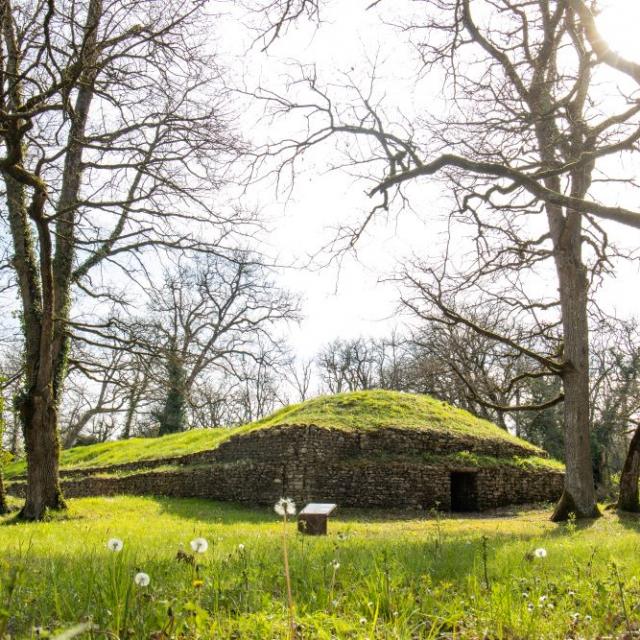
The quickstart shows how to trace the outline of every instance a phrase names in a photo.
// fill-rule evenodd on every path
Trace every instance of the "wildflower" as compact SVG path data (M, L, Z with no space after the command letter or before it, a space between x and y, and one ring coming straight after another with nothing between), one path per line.
M196 538L190 542L191 549L197 553L205 553L208 548L208 543L206 539L202 538Z
M569 615L574 623L577 622L580 617L580 614L577 612L575 612Z
M591 621L592 618L591 615L586 614L584 618L587 622Z
M192 586L197 589L201 588L204 584L204 581L200 579L193 580L192 585Z
M337 561L339 560L334 559L331 564L334 570L334 571L340 568L340 563Z
M149 575L143 572L140 572L135 575L134 580L135 584L141 587L147 587L150 583L150 579Z
M530 612L534 610L534 606L533 603L528 603L527 608Z
M534 556L537 558L544 558L548 555L546 549L542 548L537 548L534 552Z
M108 540L107 544L107 548L111 551L116 553L121 551L123 547L123 541L120 539L116 538L112 538Z
M361 617L359 621L361 625L363 625L367 623L367 619L365 617Z
M285 515L289 516L295 515L296 511L295 503L292 499L286 498L282 498L275 504L274 508L277 514L284 517Z
M548 598L548 596L547 595L543 595L539 597L539 603L543 604Z
M239 552L243 552L245 549L245 545L243 543L239 543L238 546L238 550Z
M522 595L523 598L525 599L529 598L529 593L525 592L523 592Z

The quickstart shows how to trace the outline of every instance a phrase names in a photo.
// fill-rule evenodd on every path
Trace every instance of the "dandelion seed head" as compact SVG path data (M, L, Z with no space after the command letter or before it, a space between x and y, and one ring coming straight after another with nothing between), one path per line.
M547 552L545 548L537 548L534 552L534 556L537 558L543 558L547 557Z
M208 548L208 543L206 539L199 537L201 538L196 538L191 541L190 544L192 550L197 553L205 553Z
M367 619L365 617L361 617L359 621L361 625L363 625L367 623Z
M139 572L135 575L134 580L135 584L141 587L147 587L150 583L150 576L143 572Z
M238 550L241 552L245 550L245 545L243 543L239 543L238 546Z
M275 504L274 508L277 514L281 516L292 516L296 514L296 507L295 503L292 499L288 498L282 498Z
M334 559L331 564L334 570L335 570L339 569L340 565L339 561L335 559Z
M110 538L107 543L107 548L111 551L116 553L121 551L123 547L123 541L118 538Z

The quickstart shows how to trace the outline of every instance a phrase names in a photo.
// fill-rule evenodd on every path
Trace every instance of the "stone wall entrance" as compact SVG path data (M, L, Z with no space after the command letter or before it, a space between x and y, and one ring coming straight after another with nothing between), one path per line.
M477 483L477 473L473 472L451 472L450 477L451 511L456 512L470 512L479 510Z

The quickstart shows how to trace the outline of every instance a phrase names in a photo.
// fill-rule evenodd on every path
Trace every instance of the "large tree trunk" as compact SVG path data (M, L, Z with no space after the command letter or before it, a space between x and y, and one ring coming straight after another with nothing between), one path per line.
M0 516L8 512L8 507L4 485L3 472L3 451L2 447L4 430L4 399L0 394Z
M563 376L565 398L564 405L566 474L564 492L551 518L555 521L566 520L572 512L578 518L598 517L599 513L597 507L592 465L589 431L589 350L587 304L588 283L585 270L572 240L564 238L557 250L556 259L559 278L564 338L564 360L565 364ZM576 233L580 233L580 225L577 225Z
M21 519L36 520L42 519L49 509L60 510L66 506L61 492L58 473L59 467L59 446L56 403L50 392L50 386L40 390L35 386L26 391L20 402L20 414L23 426L27 464L27 486L25 503L20 513Z
M639 489L638 487L640 474L640 426L638 426L631 440L623 468L620 480L620 490L617 508L622 511L633 512L635 513L640 512Z
M0 466L0 515L3 515L9 512L4 485L3 476L2 472L2 468Z
M545 206L553 248L553 255L557 274L564 342L562 364L562 375L564 391L565 479L564 490L552 516L553 521L566 520L572 513L578 518L598 517L590 444L589 346L588 303L589 282L582 254L583 235L581 214L548 201ZM531 106L539 118L535 126L543 167L551 169L557 166L558 159L569 148L577 160L587 150L582 126L585 94L577 90L575 101L566 106L571 113L572 128L566 134L558 130L551 107L555 99L550 95L544 71L546 64L537 70L537 79L532 83ZM570 171L570 195L577 198L584 198L591 184L593 165L586 163ZM567 188L556 174L544 179L545 186L558 194ZM587 71L581 76L579 86L588 81L589 75Z

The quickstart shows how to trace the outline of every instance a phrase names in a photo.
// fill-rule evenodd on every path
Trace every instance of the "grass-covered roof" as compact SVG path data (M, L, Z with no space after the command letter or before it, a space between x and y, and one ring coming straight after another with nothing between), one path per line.
M540 454L540 449L508 433L491 422L477 418L468 412L428 396L390 391L372 390L317 397L302 403L288 406L257 422L233 428L199 429L157 438L135 438L73 448L62 452L61 465L62 469L101 467L184 455L213 449L235 435L280 425L308 425L349 430L372 430L388 427L446 432L459 437L508 441L530 450L532 455ZM7 466L6 474L9 479L24 472L24 462L18 461Z

